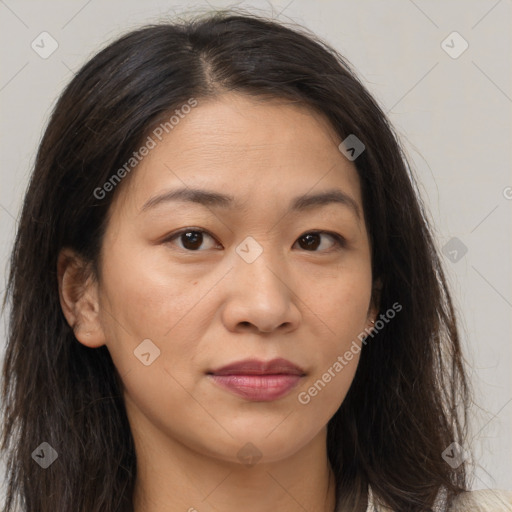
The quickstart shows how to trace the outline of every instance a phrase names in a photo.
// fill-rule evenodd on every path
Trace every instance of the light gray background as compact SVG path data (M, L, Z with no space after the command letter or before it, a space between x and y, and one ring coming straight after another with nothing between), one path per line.
M0 0L1 74L0 81L1 129L0 256L1 261L0 292L5 286L5 270L24 191L42 132L57 97L79 67L107 42L142 23L153 22L179 14L235 5L308 27L349 59L397 128L413 164L434 224L440 250L455 236L467 247L467 253L456 262L451 261L455 254L442 256L458 310L462 340L477 400L473 412L473 444L478 468L473 488L512 488L512 381L510 371L512 360L511 212L512 208L511 143L511 66L512 0L460 0L456 1L396 0L338 1L277 0L273 2L202 2L94 0L40 2ZM60 46L51 56L44 60L30 46L42 31L48 31ZM457 58L449 57L441 43L455 30L469 43L468 49ZM452 52L462 48L456 38L447 39ZM0 348L4 347L6 318L2 318Z

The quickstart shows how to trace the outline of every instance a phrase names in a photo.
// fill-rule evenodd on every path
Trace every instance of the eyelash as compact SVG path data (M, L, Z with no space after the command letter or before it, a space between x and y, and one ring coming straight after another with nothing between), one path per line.
M325 251L305 251L308 252L327 252L327 253L345 248L347 245L345 238L336 233L327 231L314 231L308 231L299 236L297 240L298 240L307 235L313 234L314 235L321 235L323 234L328 235L335 241L335 247L332 248ZM218 243L219 243L213 235L206 230L198 228L186 228L174 233L173 233L164 239L162 242L168 244L182 235L189 232L206 234ZM192 250L179 247L179 249L186 252L204 252L200 250Z

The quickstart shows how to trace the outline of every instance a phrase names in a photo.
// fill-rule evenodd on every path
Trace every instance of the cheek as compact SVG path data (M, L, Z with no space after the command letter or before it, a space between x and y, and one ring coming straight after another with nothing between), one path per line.
M313 311L319 324L324 326L322 332L326 334L316 340L318 349L314 355L314 371L297 393L297 402L307 408L312 415L320 417L327 421L336 411L341 404L354 378L361 352L364 348L361 339L369 334L363 330L367 325L367 315L371 297L371 271L362 267L358 272L346 272L316 288L310 288L309 293Z
M349 269L346 267L340 270L338 274L330 279L311 280L304 289L306 300L319 321L326 325L335 341L336 348L341 349L353 336L357 336L366 325L367 316L371 297L371 270L369 266L361 265L362 266Z
M165 271L154 266L142 252L129 258L123 255L124 251L110 251L109 258L102 270L103 280L100 296L100 304L102 323L106 336L108 348L119 370L125 372L133 366L140 364L134 353L142 342L149 339L158 348L147 346L167 357L188 359L193 348L189 340L197 324L187 322L188 314L201 299L201 290L175 272Z
M230 424L226 421L218 422L215 418L220 412L209 403L203 405L190 390L184 373L160 357L149 367L135 367L122 377L125 401L132 430L139 431L142 443L163 435L169 439L178 439L181 444L208 455L215 455L215 447L223 449L227 441L225 428L222 427L223 423Z
M364 348L362 341L362 336L367 334L362 330L366 317L366 303L357 304L356 296L350 306L333 308L329 317L330 323L330 328L335 334L318 341L318 350L310 357L314 362L312 371L305 382L296 393L296 400L300 409L310 418L315 418L315 423L323 424L327 423L341 405L351 385L357 369L361 353Z
M309 378L307 382L297 393L297 400L299 411L303 410L306 415L310 418L315 418L315 422L319 424L326 424L332 417L341 405L349 389L354 377L358 364L360 353L356 354L351 353L351 361L345 359L342 353L333 357L329 364L324 367Z

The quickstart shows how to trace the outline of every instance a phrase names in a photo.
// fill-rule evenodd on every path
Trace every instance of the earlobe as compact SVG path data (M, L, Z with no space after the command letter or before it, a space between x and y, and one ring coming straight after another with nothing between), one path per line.
M105 338L100 319L100 312L98 296L98 286L89 267L80 256L70 249L64 248L59 255L57 265L57 273L60 303L64 315L68 323L73 330L76 338L79 342L91 348L96 348L105 344Z

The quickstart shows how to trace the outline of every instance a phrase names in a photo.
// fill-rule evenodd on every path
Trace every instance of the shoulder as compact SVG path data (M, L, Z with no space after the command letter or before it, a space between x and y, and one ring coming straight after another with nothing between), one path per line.
M484 490L467 491L460 494L455 498L452 506L449 512L512 512L512 491L501 490L497 489L488 489Z

